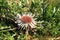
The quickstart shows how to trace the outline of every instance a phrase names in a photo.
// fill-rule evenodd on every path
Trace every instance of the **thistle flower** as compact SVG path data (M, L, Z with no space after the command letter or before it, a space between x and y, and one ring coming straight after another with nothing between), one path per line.
M36 22L34 18L35 15L32 15L32 13L22 13L22 16L21 14L17 14L16 18L15 16L16 20L15 23L17 23L19 27L20 25L23 29L23 27L27 28L31 28L29 29L37 27L35 26L36 24Z

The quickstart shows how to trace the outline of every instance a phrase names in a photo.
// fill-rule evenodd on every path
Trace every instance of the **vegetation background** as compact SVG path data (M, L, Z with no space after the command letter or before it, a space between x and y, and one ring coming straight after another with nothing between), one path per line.
M27 40L53 40L52 39L56 40L59 39L60 40L59 36L60 38L60 0L0 0L0 40L25 40L25 33L24 35L22 29L17 29L19 28L18 26L16 30L15 28L16 24L15 25L13 20L17 13L28 12L30 12L36 15L35 18L37 18L36 21L40 23L37 24L37 28L33 30L38 30L34 32L32 31L31 30L30 35L29 38L31 35L31 38L29 39L28 38L27 36ZM32 35L32 33L33 33L33 34ZM37 34L34 34L35 33ZM48 39L48 38L49 38L50 39ZM57 38L58 39L56 39L56 38Z

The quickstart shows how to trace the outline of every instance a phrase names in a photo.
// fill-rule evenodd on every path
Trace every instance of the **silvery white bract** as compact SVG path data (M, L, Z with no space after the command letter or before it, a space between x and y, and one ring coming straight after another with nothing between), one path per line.
M27 27L35 28L36 26L35 27L36 23L35 19L36 20L35 18L34 20L34 16L36 15L32 15L32 13L22 13L22 16L21 14L17 14L17 16L15 17L16 21L14 22L18 24L18 26L24 27L28 28Z

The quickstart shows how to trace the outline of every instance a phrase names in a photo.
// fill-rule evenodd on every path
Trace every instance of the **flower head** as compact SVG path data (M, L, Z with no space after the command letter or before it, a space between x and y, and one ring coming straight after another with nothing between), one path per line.
M22 16L21 14L17 14L15 24L16 22L19 26L26 27L35 28L36 22L34 18L33 17L35 16L31 14L33 13L22 13Z

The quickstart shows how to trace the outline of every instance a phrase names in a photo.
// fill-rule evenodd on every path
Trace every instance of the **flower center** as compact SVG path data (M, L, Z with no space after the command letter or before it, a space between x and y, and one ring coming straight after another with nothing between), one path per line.
M21 21L24 23L31 23L32 22L32 18L28 16L22 16Z

